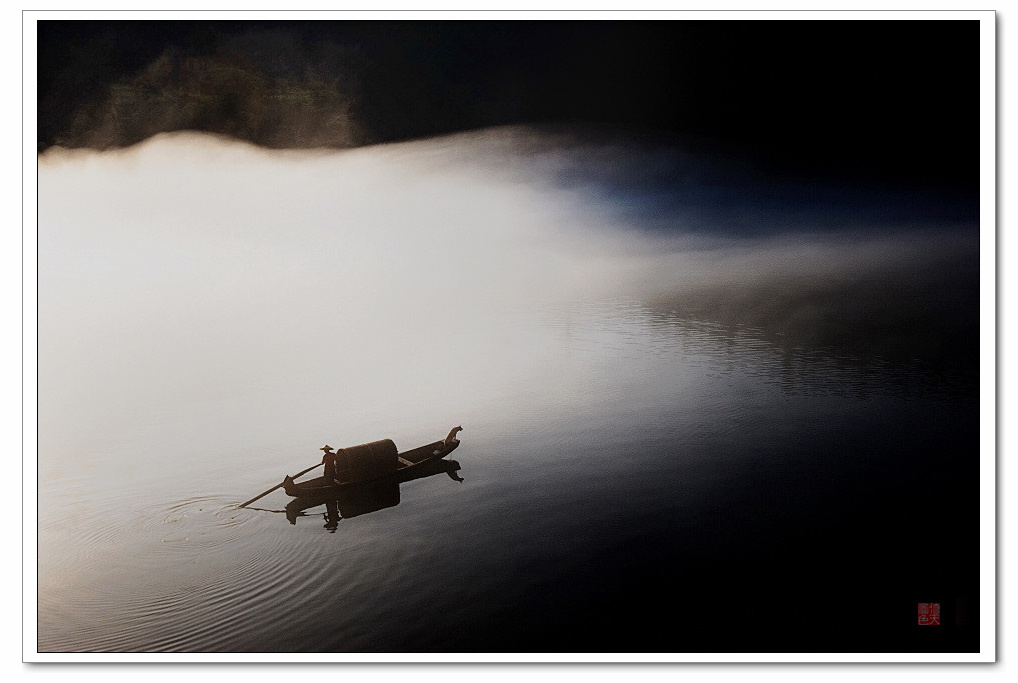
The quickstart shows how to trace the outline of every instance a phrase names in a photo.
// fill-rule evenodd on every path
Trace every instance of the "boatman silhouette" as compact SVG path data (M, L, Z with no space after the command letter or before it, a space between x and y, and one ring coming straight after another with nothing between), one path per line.
M329 445L326 445L319 450L324 451L323 460L324 466L324 475L327 482L333 482L336 480L337 472L337 455Z

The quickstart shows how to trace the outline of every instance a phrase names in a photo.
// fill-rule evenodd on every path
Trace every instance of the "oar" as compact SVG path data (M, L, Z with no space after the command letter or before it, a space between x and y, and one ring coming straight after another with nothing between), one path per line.
M269 489L240 505L239 507L242 508L254 502L283 486L285 481ZM292 477L292 479L295 479L323 464L324 463L319 463L302 471Z

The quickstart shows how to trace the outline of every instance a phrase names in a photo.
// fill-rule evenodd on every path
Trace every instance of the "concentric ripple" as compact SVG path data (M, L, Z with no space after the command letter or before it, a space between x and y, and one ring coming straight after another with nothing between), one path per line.
M293 612L295 618L321 599L335 569L326 555L331 546L307 542L307 536L295 535L283 516L260 510L239 509L230 496L200 496L146 508L126 524L105 526L79 541L90 551L77 557L75 570L50 579L40 598L40 649L48 651L224 651L272 630L268 625ZM302 559L296 572L294 558Z
M178 501L143 512L136 520L131 531L147 537L152 540L158 539L157 552L177 553L184 549L211 550L233 542L243 537L247 532L247 528L258 523L258 517L238 508L229 498L205 496Z

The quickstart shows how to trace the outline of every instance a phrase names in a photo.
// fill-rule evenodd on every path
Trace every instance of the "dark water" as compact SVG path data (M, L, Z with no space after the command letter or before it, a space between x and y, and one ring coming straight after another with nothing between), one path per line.
M969 652L978 650L979 564L978 225L962 206L946 198L905 220L914 198L819 192L813 206L710 160L633 146L611 147L503 131L339 154L270 154L203 138L165 138L124 154L45 155L40 160L39 285L39 648L40 652ZM318 448L392 438L403 451L440 438L461 423L458 481L441 473L384 492L377 511L328 524L325 504L288 519L281 490L242 510L238 503L320 459ZM741 206L719 189L702 195L704 173L743 188ZM940 628L917 626L919 602L942 603Z

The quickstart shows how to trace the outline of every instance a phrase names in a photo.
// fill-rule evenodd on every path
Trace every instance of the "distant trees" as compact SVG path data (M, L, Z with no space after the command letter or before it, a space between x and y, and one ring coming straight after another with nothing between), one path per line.
M320 72L308 64L296 68L291 61L285 69L266 70L238 51L222 51L212 55L185 56L170 48L139 73L113 82L102 96L81 106L74 114L67 129L55 138L56 145L105 149L129 146L160 132L190 130L222 134L271 148L349 147L364 143L364 134L355 121L353 87L337 75Z

